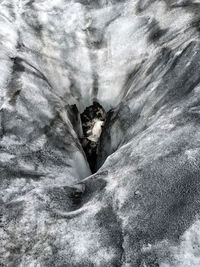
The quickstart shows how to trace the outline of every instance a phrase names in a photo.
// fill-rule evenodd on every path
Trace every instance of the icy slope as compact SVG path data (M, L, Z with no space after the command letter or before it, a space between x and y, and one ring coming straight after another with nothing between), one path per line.
M0 219L0 266L37 267L91 267L104 266L143 267L147 266L176 267L200 266L200 241L199 222L200 206L199 177L200 167L200 119L200 89L199 85L200 53L199 33L200 29L200 4L198 0L134 0L130 1L104 0L93 1L43 0L2 0L0 4L0 174ZM94 101L99 102L108 113L104 131L101 137L100 153L97 160L100 170L92 176L76 130L80 128L80 120L74 126L69 114L70 106L76 104L80 113Z

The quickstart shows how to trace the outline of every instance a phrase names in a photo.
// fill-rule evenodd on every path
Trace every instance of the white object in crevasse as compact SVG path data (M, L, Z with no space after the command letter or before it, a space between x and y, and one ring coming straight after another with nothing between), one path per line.
M93 118L92 125L92 126L90 130L87 131L88 135L87 139L89 139L89 140L94 142L98 142L98 140L100 137L102 130L102 126L104 125L104 121L100 120L95 118L94 120Z

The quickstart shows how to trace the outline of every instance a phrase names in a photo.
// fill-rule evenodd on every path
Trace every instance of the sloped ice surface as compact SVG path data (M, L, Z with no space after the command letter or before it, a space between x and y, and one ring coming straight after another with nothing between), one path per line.
M199 41L200 25L200 4L198 0L106 0L91 1L45 0L1 0L0 5L0 184L0 266L29 267L91 267L115 266L130 267L179 267L200 266L200 234L199 230L200 198L200 133L199 128L200 104L200 45ZM94 101L100 103L107 112L106 123L101 138L97 163L99 168L98 172L92 175L76 132L69 117L69 107L75 104L80 113Z

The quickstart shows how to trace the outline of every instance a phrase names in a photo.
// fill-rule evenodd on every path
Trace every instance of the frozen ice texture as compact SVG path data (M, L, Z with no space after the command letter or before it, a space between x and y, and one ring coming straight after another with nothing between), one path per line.
M200 236L199 232L200 196L200 84L199 70L200 66L200 3L196 0L96 0L1 0L0 6L0 177L0 265L20 267L100 267L107 266L138 267L147 266L176 267L200 267ZM69 117L68 106L76 105L80 113L94 101L99 102L107 112L107 119L101 138L101 144L97 161L100 169L92 175L75 129Z

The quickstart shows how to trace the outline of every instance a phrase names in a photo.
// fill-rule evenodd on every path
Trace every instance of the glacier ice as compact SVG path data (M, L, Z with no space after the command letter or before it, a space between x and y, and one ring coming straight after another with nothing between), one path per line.
M0 266L29 267L80 267L101 267L105 266L140 267L144 266L179 267L200 266L200 239L199 235L200 193L200 148L199 114L200 88L199 70L200 66L200 20L199 16L200 4L198 0L96 0L0 0L0 182ZM98 102L107 112L106 121L100 139L97 160L98 171L92 174L80 140L82 133L80 115L94 102Z

